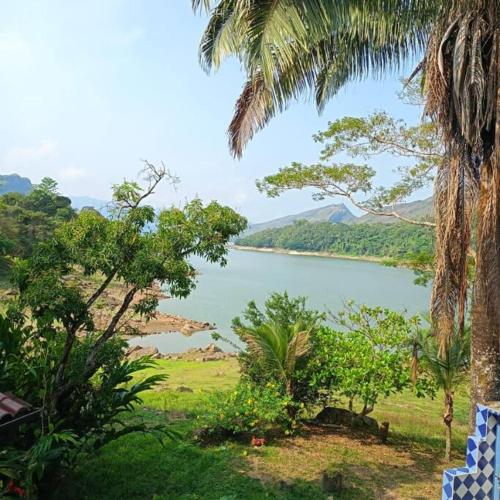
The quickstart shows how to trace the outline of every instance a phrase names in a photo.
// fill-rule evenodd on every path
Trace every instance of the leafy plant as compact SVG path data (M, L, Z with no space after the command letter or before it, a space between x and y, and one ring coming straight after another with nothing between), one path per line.
M441 352L439 342L430 330L423 332L419 340L419 344L421 351L421 359L424 371L430 374L436 386L442 390L444 395L444 407L443 420L446 431L445 459L450 461L451 457L452 424L454 415L454 394L459 385L465 380L470 363L470 331L467 327L463 333L456 331L444 353Z
M240 360L244 374L248 376L256 383L263 383L270 380L278 380L286 389L287 394L294 400L294 376L297 364L309 353L311 335L315 335L319 322L325 317L319 312L306 309L304 297L290 298L286 292L282 294L274 293L265 301L264 312L260 311L254 302L250 302L244 314L246 323L239 318L233 319L233 330L246 345L245 349L240 355ZM293 413L293 406L289 409Z
M159 297L149 293L152 286L160 284L173 296L186 297L196 285L196 273L188 259L193 254L220 265L226 264L226 242L245 227L246 221L231 209L212 202L205 207L199 199L188 203L182 209L174 207L158 212L144 202L164 178L176 181L163 167L158 168L146 162L144 173L147 187L128 181L113 187L114 196L109 219L92 210L85 210L55 229L52 237L36 246L29 258L16 260L12 278L18 290L18 296L10 306L7 316L0 316L0 391L10 390L42 411L40 421L26 425L8 444L24 466L39 458L39 474L31 476L36 483L47 482L66 465L109 442L133 431L151 431L169 435L165 428L149 428L142 422L134 423L125 418L140 401L140 394L154 386L162 377L154 375L136 383L132 382L134 373L152 365L150 360L124 361L125 344L118 335L127 327L131 312L147 321L154 316ZM113 283L121 286L122 294L118 305L100 324L98 301ZM71 433L76 440L57 441L61 454L52 461L53 454L37 453L38 446L47 442L54 428L58 434ZM44 190L54 189L54 185L46 181ZM43 193L34 201L44 203ZM82 286L82 275L87 281L88 285Z
M200 422L209 435L224 437L231 436L237 436L245 433L262 435L272 429L283 429L288 433L292 428L293 422L287 410L292 403L290 396L286 394L281 384L269 382L262 386L255 385L249 382L240 382L234 391L218 392L212 394L209 400L206 412L200 416Z
M334 319L343 330L322 327L314 336L308 361L298 377L303 385L307 385L313 402L317 399L325 404L333 397L347 398L349 409L366 415L372 412L379 399L402 391L411 386L410 366L412 333L418 326L420 320L417 316L408 319L400 313L378 307L358 306L349 301L344 309ZM431 389L422 382L419 387L421 395Z

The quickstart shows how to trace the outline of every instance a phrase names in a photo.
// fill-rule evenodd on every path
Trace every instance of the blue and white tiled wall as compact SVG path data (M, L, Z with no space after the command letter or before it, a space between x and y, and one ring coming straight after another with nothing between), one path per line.
M445 470L443 476L442 500L471 500L494 499L495 458L497 426L500 422L500 412L481 405L477 405L476 416L476 430L474 435L468 438L466 454L466 467Z

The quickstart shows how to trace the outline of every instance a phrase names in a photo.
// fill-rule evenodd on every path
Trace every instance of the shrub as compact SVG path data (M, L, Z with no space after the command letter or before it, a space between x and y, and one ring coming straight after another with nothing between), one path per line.
M402 314L378 307L356 306L351 302L334 318L343 331L325 327L319 329L311 340L311 350L307 363L299 374L299 378L308 395L309 402L321 402L326 406L332 398L347 398L350 411L357 409L365 416L373 410L380 397L385 397L402 391L411 386L410 365L412 350L411 340L420 320L415 316L408 319ZM420 395L429 389L423 379L418 387Z
M283 386L270 382L261 387L247 381L239 383L233 391L217 392L211 396L205 413L198 418L209 435L224 437L239 436L249 434L255 434L262 435L273 429L284 429L288 434L293 426L293 421L289 416L287 409L291 403L291 398L285 392Z
M254 301L249 303L243 315L243 320L238 317L233 320L233 330L245 344L245 349L240 353L239 360L243 376L247 378L257 385L263 385L270 381L278 381L283 384L292 401L297 402L294 380L296 370L308 354L310 346L310 341L324 315L316 311L307 309L304 297L290 298L286 292L282 294L274 293L265 302L264 311L259 310Z

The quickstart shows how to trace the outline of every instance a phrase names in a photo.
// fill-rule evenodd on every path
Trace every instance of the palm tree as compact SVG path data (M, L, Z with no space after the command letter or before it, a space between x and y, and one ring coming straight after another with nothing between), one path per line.
M470 348L468 334L463 335L456 331L448 344L444 356L440 351L440 347L433 335L426 334L420 341L420 345L423 363L432 376L437 386L444 391L444 408L443 421L445 425L446 433L446 438L445 459L449 461L451 456L451 449L452 427L454 404L454 394L457 387L463 382L470 358Z
M311 333L315 327L315 323L308 323L300 320L293 324L284 324L276 321L266 322L253 326L240 324L234 331L248 346L248 353L258 362L260 367L270 375L275 376L284 384L287 394L293 397L293 377L297 361L309 352L310 345L309 341Z
M286 108L290 101L307 92L313 93L319 110L347 82L394 69L418 54L425 54L414 72L423 72L427 113L435 120L445 144L446 153L435 180L436 230L436 274L431 302L431 312L443 357L453 337L455 321L463 331L467 294L467 255L470 251L472 218L476 213L477 221L476 275L473 298L472 364L472 402L500 399L500 34L498 0L232 0L192 0L195 9L204 8L211 13L200 47L201 62L208 70L218 67L226 56L235 55L240 59L247 73L247 80L238 101L228 132L230 147L235 156L241 156L245 144L278 112Z

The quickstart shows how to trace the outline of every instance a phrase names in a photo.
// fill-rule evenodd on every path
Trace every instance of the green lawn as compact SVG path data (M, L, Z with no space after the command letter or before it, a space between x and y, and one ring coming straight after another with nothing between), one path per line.
M377 419L391 421L390 441L384 446L372 438L343 431L307 426L299 435L274 441L262 448L254 449L247 445L229 442L221 446L201 447L189 441L189 434L196 426L196 415L202 408L210 391L232 387L239 379L236 360L211 362L173 361L161 360L156 370L167 373L170 377L163 385L145 395L141 416L152 422L167 422L185 438L178 441L168 441L163 447L154 437L137 434L124 437L101 450L98 456L83 464L64 481L53 495L53 499L212 499L216 500L276 498L291 499L326 499L320 488L321 473L326 469L343 471L345 480L345 492L340 498L364 499L375 498L438 498L442 471L448 465L443 462L443 429L441 423L441 397L435 401L418 399L409 393L392 397L380 404L374 415ZM467 397L464 393L457 395L453 464L463 464L467 421ZM192 388L192 393L175 391L180 385Z

